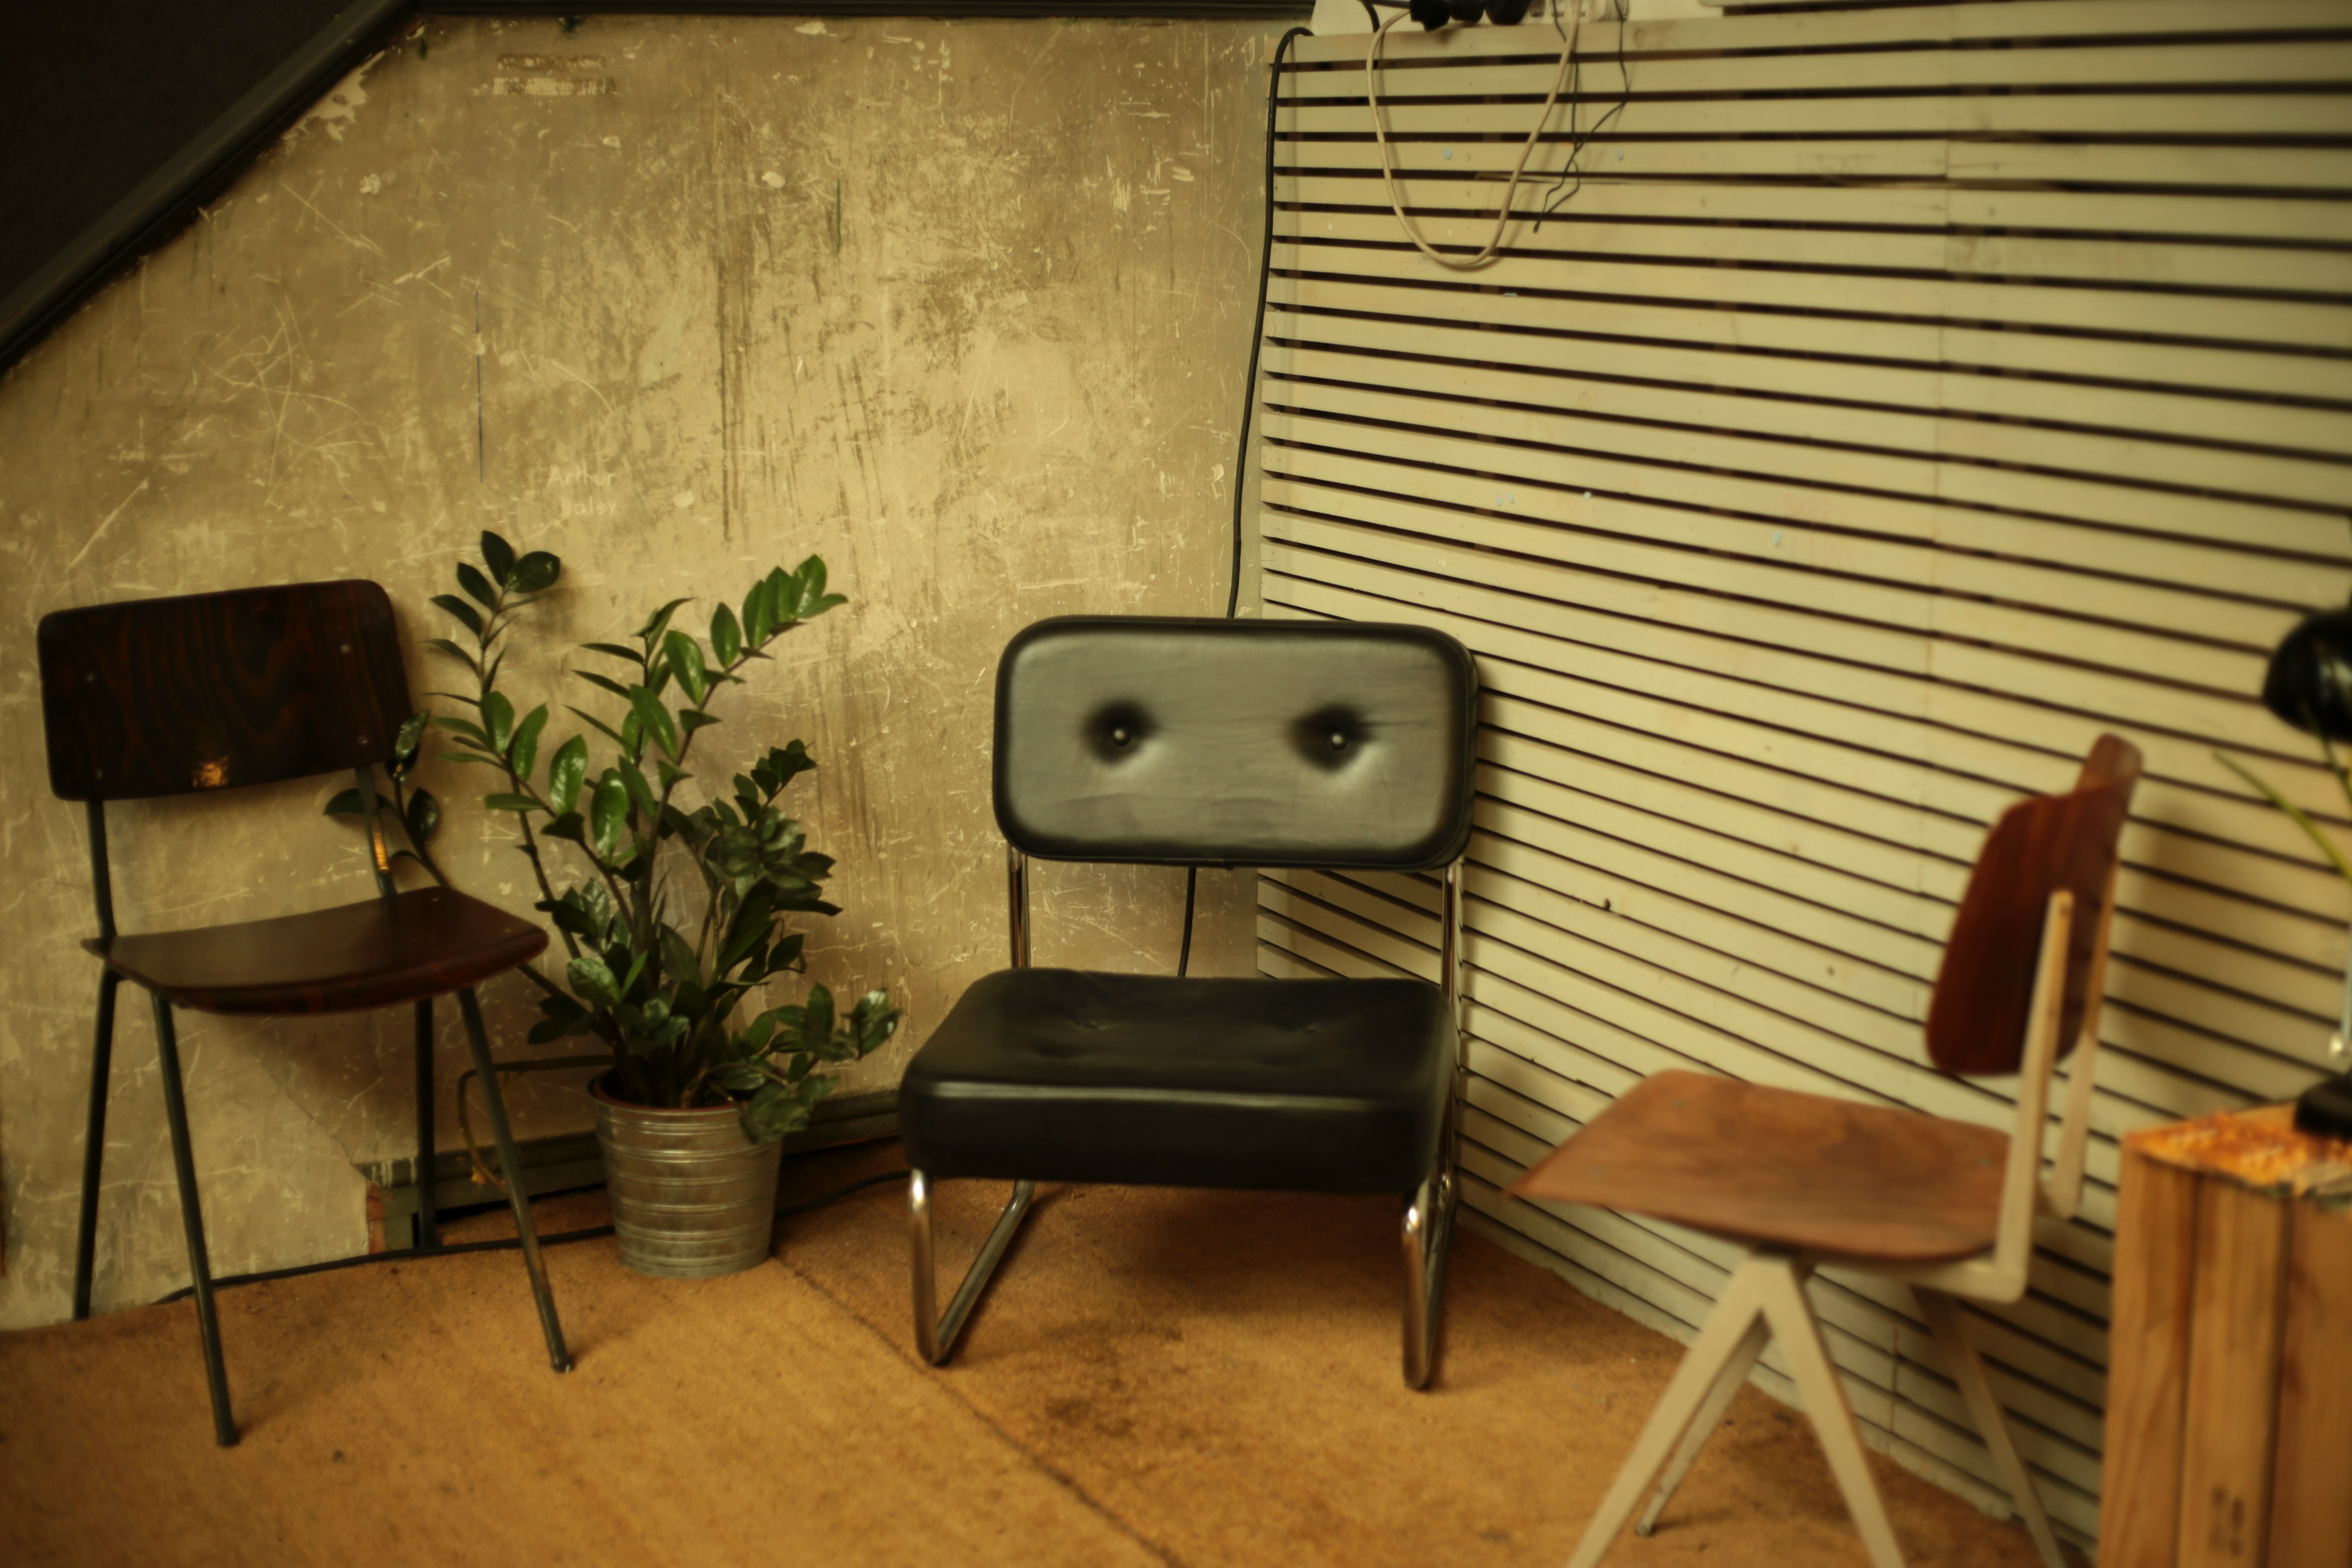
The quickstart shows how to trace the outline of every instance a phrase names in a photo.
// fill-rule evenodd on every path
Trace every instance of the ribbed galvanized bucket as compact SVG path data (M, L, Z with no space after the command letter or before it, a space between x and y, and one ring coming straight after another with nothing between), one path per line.
M684 1110L639 1107L608 1098L601 1078L592 1089L612 1211L623 1264L638 1273L665 1278L706 1279L754 1268L770 1255L782 1142L753 1143L742 1131L740 1110L731 1107Z

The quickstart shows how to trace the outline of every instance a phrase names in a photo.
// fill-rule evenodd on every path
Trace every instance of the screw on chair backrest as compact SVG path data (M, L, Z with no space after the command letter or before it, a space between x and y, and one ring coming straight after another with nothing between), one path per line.
M37 643L51 785L61 799L93 801L151 797L279 781L382 763L391 756L399 728L412 711L389 600L373 582L343 581L126 602L51 613L39 622Z
M1074 616L1040 621L1014 637L1001 660L996 694L993 792L998 823L1013 846L1040 858L1140 863L1430 869L1459 857L1470 833L1477 679L1471 656L1455 639L1420 626L1354 623Z
M2017 1072L2022 1058L2045 910L2052 893L2063 888L2073 893L2073 915L2058 1037L2060 1056L2074 1047L2095 1002L2102 931L2117 859L2120 835L2141 769L2140 752L2127 742L2109 734L2093 747L2074 791L2021 800L2002 814L1979 856L1948 942L1930 1006L1926 1033L1928 1056L1937 1068L1956 1074L1988 1075Z

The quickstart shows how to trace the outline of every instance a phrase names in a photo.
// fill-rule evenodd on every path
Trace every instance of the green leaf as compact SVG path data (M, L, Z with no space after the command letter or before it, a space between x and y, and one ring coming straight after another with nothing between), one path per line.
M362 816L362 805L356 788L343 790L332 797L327 804L322 814L329 816Z
M574 994L602 1005L612 1005L621 999L623 990L605 963L594 955L582 955L572 960L567 967L567 980Z
M432 717L428 711L420 710L405 721L397 733L394 749L395 757L407 758L416 751L421 742L422 735Z
M493 691L486 694L481 700L481 709L487 738L491 749L502 757L506 754L512 737L514 714L511 704L503 694Z
M471 564L460 563L455 570L460 585L467 595L486 608L496 608L498 601L497 595L488 581Z
M585 773L587 759L587 749L584 737L574 735L559 747L549 764L549 793L555 813L560 816L573 810Z
M722 602L714 613L710 625L709 641L713 653L723 668L737 663L741 649L742 635L735 613Z
M608 769L598 784L593 796L591 813L591 846L600 858L610 859L618 841L629 805L628 792L616 771Z
M746 646L755 651L772 637L774 630L774 615L767 580L754 583L743 600L742 631Z
M656 759L657 774L665 795L673 792L677 784L692 777L665 759Z
M489 568L491 577L502 584L508 584L516 566L514 551L508 542L494 531L486 530L479 535L479 546L484 562Z
M578 678L626 700L629 696L630 688L619 682L596 672L582 670L573 672Z
M489 744L489 737L480 727L469 721L446 716L436 715L432 721L445 730L486 747Z
M543 704L536 707L517 727L508 753L515 774L527 783L534 772L540 735L548 719L548 709Z
M662 706L653 691L644 687L631 688L628 694L634 712L644 732L654 740L673 759L680 754L677 731L667 710Z
M482 632L484 623L476 609L462 599L451 595L439 595L433 596L431 603L447 612L479 637Z
M429 791L420 788L409 797L405 824L412 843L421 846L430 839L437 827L441 815L438 802Z
M701 728L719 724L721 721L708 713L696 709L683 709L677 710L682 734L689 736Z
M617 771L629 798L649 821L656 819L660 809L659 803L641 770L628 758L619 760Z
M541 803L530 796L509 793L497 793L485 796L484 804L488 809L523 813L546 809Z
M709 691L710 682L699 645L683 631L672 629L666 633L663 645L671 671L695 704L698 706Z
M533 551L524 555L515 564L508 580L513 588L527 595L541 593L553 586L560 577L562 567L560 559L548 552Z
M457 659L471 668L475 666L475 658L448 638L426 638L424 646Z
M634 665L642 666L645 661L644 650L632 648L621 645L599 642L592 642L579 645L584 648L624 659Z
M625 749L630 749L633 743L622 734L593 715L577 708L567 706L570 711Z
M690 600L684 598L671 600L654 613L636 636L650 647L660 638L675 611Z
M585 844L584 826L581 815L576 809L561 814L542 829L549 836L566 839L577 843Z

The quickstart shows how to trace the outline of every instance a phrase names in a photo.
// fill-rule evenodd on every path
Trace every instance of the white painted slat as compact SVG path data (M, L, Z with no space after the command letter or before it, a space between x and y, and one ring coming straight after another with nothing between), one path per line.
M2004 323L2050 330L2158 336L2292 349L2352 350L2352 309L2340 302L2116 289L2087 289L1919 276L1872 277L1865 283L1828 270L1658 264L1602 258L1559 257L1534 247L1507 251L1475 275L1477 283L1501 290L1527 289L1859 316ZM1384 238L1362 244L1308 237L1313 243L1294 243L1288 226L1277 231L1275 265L1286 269L1413 282L1459 282L1465 277L1398 245L1392 216ZM1492 219L1485 228L1469 224L1465 244L1483 245ZM1349 215L1325 215L1341 234L1357 225Z

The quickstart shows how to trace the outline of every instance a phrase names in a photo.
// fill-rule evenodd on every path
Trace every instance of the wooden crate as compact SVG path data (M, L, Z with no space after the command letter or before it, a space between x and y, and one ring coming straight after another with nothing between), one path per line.
M2352 1568L2352 1146L2294 1133L2288 1107L2273 1107L2150 1130L2126 1137L2116 1258L2100 1559L2103 1568Z

